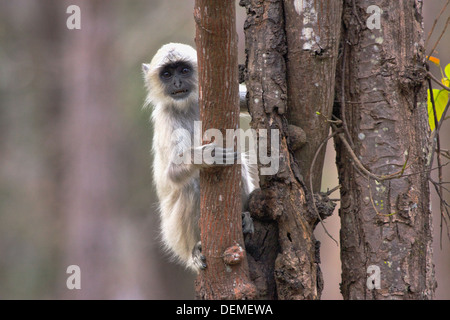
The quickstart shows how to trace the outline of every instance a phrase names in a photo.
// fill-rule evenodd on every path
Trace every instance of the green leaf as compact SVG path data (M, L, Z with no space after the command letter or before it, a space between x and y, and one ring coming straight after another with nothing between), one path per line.
M450 78L450 64L448 64L445 68L445 73L447 78Z
M439 122L441 118L445 108L448 102L449 96L449 95L448 91L444 90L433 89L433 97L434 97L436 113L438 121ZM429 124L432 132L435 128L435 124L433 108L431 101L430 92L430 90L428 90L428 99L427 104L428 108L428 112Z

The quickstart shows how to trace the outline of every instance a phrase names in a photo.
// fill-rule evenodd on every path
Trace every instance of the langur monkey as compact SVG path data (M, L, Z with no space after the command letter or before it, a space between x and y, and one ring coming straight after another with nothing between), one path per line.
M227 149L212 143L198 147L191 147L201 145L200 140L196 145L192 142L194 138L194 121L199 121L197 54L195 49L187 45L175 43L170 43L161 47L157 52L150 63L142 65L145 83L148 93L145 104L154 106L151 117L154 128L152 151L154 156L153 169L153 176L159 202L159 210L161 221L161 235L163 244L173 255L176 259L187 267L195 271L206 268L205 258L201 253L200 232L198 224L200 213L200 198L199 171L205 168L221 164L194 163L194 156L190 157L192 161L188 163L178 161L181 155L193 155L197 152L202 153L205 148L213 148L214 158L223 157L224 163L233 163L239 155L231 148ZM246 156L242 152L241 156L242 188L242 202L244 207L250 193L258 187L258 182L256 165L250 165ZM243 212L243 233L253 233L253 224L248 212ZM240 92L241 101L245 99L245 92Z

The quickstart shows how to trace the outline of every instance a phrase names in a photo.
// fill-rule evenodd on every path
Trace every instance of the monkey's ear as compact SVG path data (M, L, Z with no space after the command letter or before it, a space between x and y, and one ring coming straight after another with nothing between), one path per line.
M144 74L148 74L146 73L148 72L150 68L150 64L147 64L143 63L142 66L142 70Z

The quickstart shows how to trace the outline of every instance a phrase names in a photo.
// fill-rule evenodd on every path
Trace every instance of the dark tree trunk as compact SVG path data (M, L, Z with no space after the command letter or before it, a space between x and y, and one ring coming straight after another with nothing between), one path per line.
M341 290L345 299L430 299L434 297L435 284L431 245L432 241L430 201L427 166L428 134L423 38L421 2L410 0L396 1L346 0L344 9L342 49L342 62L338 75L336 116L344 120L344 131L336 140L337 160L341 190L341 243L342 277ZM381 29L368 29L365 24L369 16L366 11L370 5L376 5L382 10ZM380 289L368 289L367 280L374 267L380 270ZM394 179L378 179L371 177L359 166L354 165L359 160L363 166L375 175L384 177L404 171L402 176ZM352 147L357 159L352 156L343 142L344 137Z
M256 233L248 246L251 275L258 288L259 297L269 299L319 299L322 291L322 278L319 267L318 246L313 233L317 221L317 215L310 209L311 197L306 194L306 189L301 177L300 169L291 151L288 143L290 128L287 121L287 112L290 107L289 103L285 56L289 51L286 37L283 1L241 0L240 4L247 9L247 19L245 25L247 64L246 84L248 89L249 110L252 117L251 125L259 134L259 147L261 148L261 130L268 130L269 149L272 145L272 154L279 160L279 168L275 174L261 176L261 193L255 194L250 203L250 208L256 224ZM271 130L278 130L279 135L271 136ZM260 165L261 173L266 166ZM273 147L279 144L279 150Z
M254 297L255 289L248 277L248 265L244 250L240 263L232 265L224 261L225 252L233 248L237 252L245 248L242 231L240 189L241 172L239 164L225 167L201 171L200 175L201 193L201 212L200 223L202 247L202 252L206 258L208 267L199 274L196 285L197 298L204 299L250 299ZM199 98L200 116L203 132L212 128L220 129L225 137L225 129L237 129L239 122L238 61L235 5L234 1L224 1L196 0L194 14L196 22L196 40L198 57L199 79ZM212 141L203 141L204 145Z

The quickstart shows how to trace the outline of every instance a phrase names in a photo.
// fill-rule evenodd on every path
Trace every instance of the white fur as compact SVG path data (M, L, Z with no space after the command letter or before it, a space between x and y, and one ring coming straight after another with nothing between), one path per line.
M181 61L189 62L194 68L193 76L197 78L197 55L195 49L187 45L174 43L169 43L160 48L155 55L150 64L143 64L144 78L148 93L145 105L153 105L153 110L151 118L154 125L153 145L152 150L154 154L153 175L159 201L159 209L161 220L161 234L164 245L169 251L173 253L175 258L191 269L198 270L192 258L192 250L194 246L200 239L200 233L198 225L199 213L199 169L193 165L179 165L175 168L182 171L181 179L176 181L170 178L170 172L174 169L173 160L180 153L180 147L185 151L191 147L191 142L188 138L185 143L178 144L176 151L171 142L173 131L183 126L193 133L193 121L182 123L179 119L175 119L172 108L176 108L178 116L184 112L187 119L193 119L198 120L198 88L197 86L185 100L176 100L166 94L159 78L159 72L166 64ZM242 174L243 192L247 195L257 188L257 170L248 165L247 159L243 154L242 159Z

